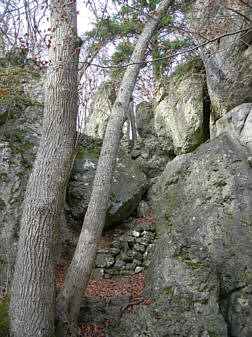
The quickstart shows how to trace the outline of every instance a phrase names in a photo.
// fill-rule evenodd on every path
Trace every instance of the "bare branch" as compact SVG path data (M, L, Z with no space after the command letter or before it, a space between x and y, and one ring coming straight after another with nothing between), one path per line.
M196 46L179 52L166 56L158 58L151 60L145 60L144 62L138 63L130 63L123 65L115 65L105 66L98 64L91 63L87 62L88 64L96 67L105 69L114 68L126 68L131 65L140 64L146 65L146 64L150 63L150 64L158 61L168 59L179 56L180 55L185 54L198 49L216 41L224 37L230 36L238 34L242 32L246 32L252 30L252 26L236 31L227 33L218 36L203 43Z
M227 9L235 13L240 16L241 16L250 22L252 22L252 20L250 19L245 15L238 11L237 11L234 9L227 7Z

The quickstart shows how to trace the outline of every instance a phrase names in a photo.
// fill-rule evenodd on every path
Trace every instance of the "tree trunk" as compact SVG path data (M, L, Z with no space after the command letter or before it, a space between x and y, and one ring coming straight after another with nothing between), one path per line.
M72 161L75 142L78 95L77 90L78 54L80 43L77 34L76 14L75 2L70 2L66 0L51 0L51 46L49 46L49 65L47 73L45 107L41 139L35 163L27 187L23 208L15 271L12 285L10 309L11 329L11 337L51 337L54 333L55 307L55 267L60 216L64 201L64 191L69 175Z
M129 110L131 126L132 133L132 137L133 145L135 145L137 138L136 124L134 112L134 103L132 100L129 105Z
M116 162L122 127L125 120L130 100L135 83L145 55L145 50L152 35L158 23L167 10L169 6L174 1L168 0L164 0L160 5L157 11L152 13L153 17L147 23L137 43L130 61L131 65L128 66L123 78L107 127L93 185L92 193L77 247L71 264L68 271L63 287L57 299L57 311L59 316L67 318L69 323L77 321L79 315L80 303L84 295L84 291L87 285L94 264L97 248L103 228L110 192L110 187L114 169Z

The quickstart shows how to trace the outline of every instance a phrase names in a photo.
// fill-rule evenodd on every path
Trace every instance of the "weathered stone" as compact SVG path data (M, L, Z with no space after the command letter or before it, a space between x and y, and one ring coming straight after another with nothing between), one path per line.
M79 319L79 323L88 322L97 325L101 325L105 324L105 320L104 315L106 311L105 310L105 302L99 297L95 296L95 297L84 299L81 304Z
M141 261L142 259L142 253L138 251L134 250L129 250L127 253L129 257L131 257L133 259L137 259Z
M252 329L251 316L252 304L251 300L252 268L251 250L252 182L251 168L247 162L247 154L244 148L229 137L224 135L202 145L193 153L180 156L168 164L158 183L154 184L148 195L155 209L159 239L145 281L146 286L142 294L146 298L152 298L156 301L148 306L137 306L130 315L125 314L117 324L107 332L107 336L133 336L139 337L148 336L179 336L196 337L200 336L237 337L250 337Z
M169 80L169 88L166 95L157 106L155 110L154 123L155 131L163 145L167 144L168 149L172 141L175 154L179 154L189 152L193 150L202 143L205 139L203 124L204 120L203 109L203 96L205 77L200 73L196 73L188 71L184 73L183 68L177 70ZM192 69L194 65L192 62Z
M120 240L119 245L120 245L120 249L125 252L129 250L129 246L127 242Z
M8 287L11 280L17 249L17 244L22 208L26 185L28 179L38 146L40 134L43 111L43 107L37 104L37 102L29 99L24 95L23 90L25 79L28 83L32 76L26 79L27 69L13 69L9 71L13 77L16 73L20 75L16 80L19 86L19 90L22 90L22 96L10 101L6 102L6 106L2 104L0 110L6 112L5 117L0 124L0 199L0 286L3 288ZM33 93L32 89L30 94L32 98ZM17 80L20 78L21 83Z
M133 234L131 235L137 238L140 237L141 234L139 234L141 233L135 230L133 230L131 234Z
M117 259L115 265L114 263L114 267L112 268L119 270L123 269L125 266L125 261L121 260L122 259ZM109 272L108 269L106 272L110 273Z
M127 263L125 267L126 270L130 270L134 271L136 267L136 265L133 261L132 263Z
M109 305L118 306L122 307L121 306L129 303L130 301L130 296L128 295L120 295L114 298L108 299L107 304Z
M120 259L126 262L131 262L132 261L132 257L129 256L129 255L122 251L120 254Z
M251 56L251 44L252 38L251 29L249 31L223 37L210 44L206 44L200 51L206 70L207 85L212 107L212 114L213 122L224 115L227 112L236 106L245 103L252 102L251 72L252 68ZM250 26L252 15L248 7L229 0L228 4L224 1L214 2L211 0L202 1L198 0L194 4L194 9L192 12L191 29L200 33L204 32L204 38L197 34L196 39L199 44L206 41L205 39L211 39L216 36L220 36L220 32L226 32L228 26L228 32L237 31L242 27ZM231 16L232 10L236 11L240 15Z
M139 238L138 239L137 237L136 242L144 246L149 246L147 245L151 242L146 238L142 237Z
M245 103L238 106L233 109L226 114L216 122L217 136L221 134L226 132L230 136L239 141L248 148L252 155L252 103Z
M151 242L152 241L155 239L155 233L148 231L147 232L146 230L141 233L141 234L143 237Z
M135 274L136 273L132 270L122 270L121 272L120 270L120 275L125 276L130 276Z
M138 266L135 268L135 273L139 273L143 271L144 269L144 267Z
M137 243L135 243L134 246L134 250L141 253L144 253L146 248L145 247L144 245Z
M118 248L112 248L114 247L110 248L110 254L111 252L112 256L115 256L119 254L120 253L120 249Z
M25 167L20 153L13 153L10 142L1 140L0 143L0 189L1 193L0 202L0 284L2 288L10 286L6 282L11 279L17 248L18 231L19 231L21 212L21 207L24 196L26 182L28 178L29 172Z
M85 132L88 135L95 138L103 138L104 136L107 124L113 104L115 100L115 88L111 82L107 82L102 84L98 90L94 93L92 106L91 106L89 118Z
M137 161L141 169L146 175L148 177L152 178L156 176L161 174L167 163L170 155L173 155L173 146L171 142L171 145L168 149L167 144L163 145L154 133L147 138L141 138L139 137L135 143L131 153L132 158Z
M120 243L121 242L116 241L113 241L110 245L110 247L117 249L121 250L120 249L120 246L121 248Z
M142 266L142 262L140 260L136 259L135 260L134 258L133 263L135 263L135 265Z
M155 225L151 223L145 222L144 222L137 224L137 226L135 228L136 231L140 231L141 232L146 231L155 232Z
M130 248L132 248L134 244L135 240L136 239L132 236L127 236L123 238L123 241L127 243Z
M91 277L97 279L103 279L104 277L104 269L102 268L94 268L92 272Z
M149 214L150 210L150 208L147 202L143 200L141 200L139 204L137 209L137 213L139 217L144 217Z
M96 258L96 262L95 263L96 267L104 268L105 267L109 267L113 265L115 261L113 257L110 253L98 253Z
M147 248L143 256L144 261L152 259L151 258L155 248L155 244L150 244Z
M143 137L147 137L151 134L153 133L153 120L154 114L153 109L151 105L145 102L143 102L138 105L137 104L136 113L136 120L137 130L140 136Z
M137 206L147 186L147 181L145 175L141 172L137 163L133 161L125 151L121 149L118 155L117 162L111 188L109 205L106 220L106 225L116 224L128 218ZM86 211L92 190L92 185L99 156L100 146L95 140L90 139L90 146L81 148L76 157L69 182L67 192L67 200L71 212L75 218L82 219Z

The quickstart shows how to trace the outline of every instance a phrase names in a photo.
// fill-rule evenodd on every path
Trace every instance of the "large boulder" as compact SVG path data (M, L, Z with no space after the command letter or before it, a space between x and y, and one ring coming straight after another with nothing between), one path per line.
M207 44L200 49L200 54L204 62L206 73L208 89L213 111L213 117L214 121L221 117L227 112L236 106L245 103L252 102L251 69L252 71L251 53L252 31L243 31L237 34L225 36L225 33L234 32L251 25L252 14L250 9L251 1L247 1L248 5L243 2L229 1L197 0L194 4L194 8L192 12L191 25L192 30L196 32L195 41L200 44L219 36L223 35L223 37L217 39L212 43Z
M158 181L150 190L149 197L158 220L157 229L160 238L150 266L142 295L147 299L152 299L149 305L136 306L132 313L123 315L120 321L108 330L107 336L131 336L140 337L147 336L160 337L171 336L204 337L250 337L252 333L252 259L251 248L252 234L251 230L252 218L252 170L246 159L248 154L245 148L226 135L223 135L202 145L192 153L179 156L169 163Z
M226 114L216 122L216 126L217 136L225 132L232 137L240 142L247 147L252 155L252 103L245 103L238 106L233 109Z
M145 175L141 171L137 163L131 159L124 149L121 148L118 154L116 167L115 170L110 193L110 198L106 220L106 225L110 225L121 221L127 219L136 208L141 198L147 187L147 180ZM86 211L92 190L92 185L99 157L101 146L101 142L99 139L95 139L88 137L84 137L84 139L81 143L72 170L67 191L67 201L69 208L69 213L76 219L83 219Z
M173 75L169 78L168 87L165 92L155 110L154 117L154 124L155 132L160 140L161 143L169 149L173 144L174 152L176 155L189 152L193 150L202 143L205 139L203 123L204 123L204 111L203 107L204 101L204 91L205 75L199 70L202 70L202 63L197 59L188 64L183 65L177 69Z

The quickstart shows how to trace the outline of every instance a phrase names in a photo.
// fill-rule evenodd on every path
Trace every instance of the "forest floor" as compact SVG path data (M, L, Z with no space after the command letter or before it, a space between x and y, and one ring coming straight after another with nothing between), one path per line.
M103 299L110 299L120 295L129 295L131 302L137 303L141 301L141 293L144 287L144 282L146 274L146 270L142 272L131 276L129 276L113 279L96 279L92 278L90 279L84 296L87 298L95 296L99 296ZM122 236L126 235L133 229L134 225L143 222L148 222L155 223L151 214L144 218L139 218L124 224L113 229L105 230L101 238L100 245L101 249L107 248L113 239L115 232ZM105 337L104 331L107 326L113 322L107 321L105 326L97 326L84 323L81 325L82 337ZM61 287L62 286L67 269L67 264L59 264L57 270L57 286ZM131 312L134 306L129 306L125 312ZM149 301L144 301L140 304L146 305L150 304Z

